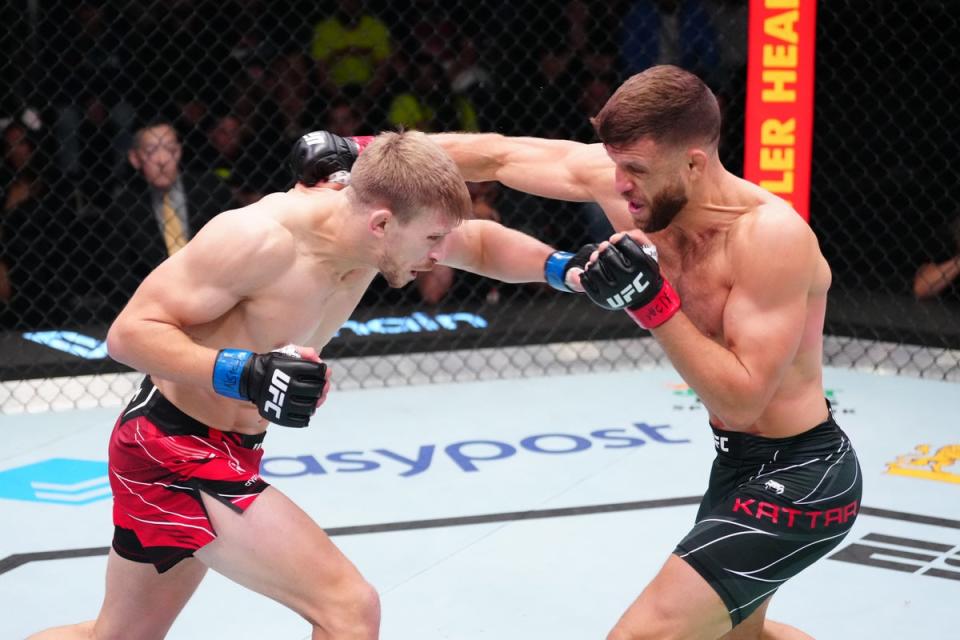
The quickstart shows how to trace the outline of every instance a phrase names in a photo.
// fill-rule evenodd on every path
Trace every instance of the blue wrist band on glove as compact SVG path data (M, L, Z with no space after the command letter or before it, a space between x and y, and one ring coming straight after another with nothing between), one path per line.
M547 258L544 268L545 279L549 285L558 290L566 292L572 292L565 283L565 270L568 263L575 254L563 251L556 251Z
M240 382L245 364L254 355L250 351L235 349L223 349L218 353L213 372L213 388L218 394L234 399L245 400L250 399L240 393Z

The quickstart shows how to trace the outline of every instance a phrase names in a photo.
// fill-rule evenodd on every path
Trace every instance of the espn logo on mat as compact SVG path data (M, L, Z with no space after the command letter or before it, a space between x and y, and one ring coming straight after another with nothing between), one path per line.
M84 505L111 497L107 462L61 458L54 458L0 472L0 498L37 502L54 503L68 505Z
M908 572L960 581L960 552L956 544L913 539L874 533L868 533L859 541L847 545L827 557L833 560L903 572Z

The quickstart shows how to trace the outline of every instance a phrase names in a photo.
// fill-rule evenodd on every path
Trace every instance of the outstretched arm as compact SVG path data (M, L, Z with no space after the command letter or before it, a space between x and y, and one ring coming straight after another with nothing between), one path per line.
M533 282L545 282L545 268L549 260L555 268L558 279L562 279L569 289L580 290L578 273L589 255L589 249L577 259L569 255L562 255L551 247L533 237L492 221L482 220L467 220L446 237L445 257L440 263L504 282L514 283Z
M457 164L467 181L499 181L512 188L545 197L573 201L594 201L593 192L601 189L600 184L605 172L609 168L611 189L612 185L612 165L600 145L588 145L573 141L545 139L530 137L509 137L493 133L442 133L430 135L431 139L439 144Z
M614 165L600 144L585 144L573 141L526 137L509 137L498 134L441 133L430 135L455 161L467 181L498 181L514 189L543 197L562 200L599 203L616 229L623 230L634 228L623 200L616 192L614 185Z
M601 144L586 144L565 140L556 140L528 137L509 137L490 133L478 134L444 133L430 135L456 162L467 181L499 181L514 189L543 197L570 201L597 202L603 209L615 229L623 231L635 228L625 202L615 189L615 168ZM344 138L325 131L314 131L300 138L294 147L290 161L292 171L297 180L309 186L338 172L348 171L371 138L367 136Z
M517 283L526 282L544 282L544 261L555 251L551 247L530 236L492 221L482 220L467 220L446 237L445 256L441 264L467 271L505 282Z

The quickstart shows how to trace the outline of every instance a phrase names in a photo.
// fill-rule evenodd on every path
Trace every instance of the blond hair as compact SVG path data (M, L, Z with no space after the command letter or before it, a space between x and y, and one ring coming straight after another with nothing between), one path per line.
M350 184L359 203L365 206L383 206L390 209L403 225L427 211L439 211L457 223L469 217L472 209L470 196L462 175L454 162L441 147L420 131L382 132L366 147L352 167Z
M708 86L696 75L671 65L658 65L632 76L619 87L596 116L591 121L601 142L612 147L620 147L645 138L670 145L703 144L715 146L720 136L721 118L717 99Z

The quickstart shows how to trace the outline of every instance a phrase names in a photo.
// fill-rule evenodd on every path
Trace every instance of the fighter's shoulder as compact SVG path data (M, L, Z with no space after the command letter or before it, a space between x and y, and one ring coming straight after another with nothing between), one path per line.
M769 201L757 204L738 218L731 230L731 239L737 243L756 248L761 245L774 249L787 245L815 242L815 236L807 223L801 218L799 214L784 202Z
M213 218L202 230L198 237L215 245L228 246L234 251L253 254L262 257L275 253L286 252L293 247L294 237L292 230L275 214L276 208L271 202L264 201L272 196L267 196L259 201L241 208L226 211Z
M786 203L764 202L740 216L728 235L728 254L735 272L742 274L765 274L769 277L783 279L796 277L801 279L813 269L820 254L816 237L803 219Z

